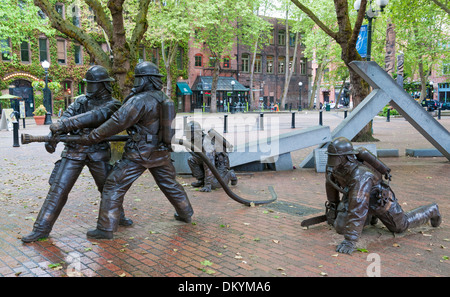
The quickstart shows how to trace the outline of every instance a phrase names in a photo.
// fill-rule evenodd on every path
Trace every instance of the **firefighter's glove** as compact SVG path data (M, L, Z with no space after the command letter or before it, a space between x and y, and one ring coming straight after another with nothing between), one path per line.
M351 254L353 254L352 253L356 247L356 243L352 241L348 240L344 240L337 246L336 251L340 253Z
M66 127L64 123L62 122L58 122L56 123L52 123L49 128L53 134L60 134L68 132L67 130L66 132Z

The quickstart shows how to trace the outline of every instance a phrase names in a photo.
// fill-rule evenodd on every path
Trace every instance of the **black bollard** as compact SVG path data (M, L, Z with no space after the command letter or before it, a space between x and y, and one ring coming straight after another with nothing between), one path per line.
M347 116L347 112L349 111L345 110L344 111L344 120Z
M387 116L386 121L389 122L390 122L390 108L388 108L387 111Z
M52 122L51 113L47 112L45 118L45 120L44 125L48 125L52 124Z
M227 124L228 126L227 120L228 116L226 113L224 116L224 128L223 133L227 133Z
M323 119L322 112L324 111L320 110L319 113L319 125L321 125L322 127L323 123Z
M262 113L260 113L260 123L259 121L260 125L260 130L264 130L264 114Z
M18 134L19 127L19 123L17 120L13 122L13 147L20 147L19 140L19 132Z
M295 112L292 112L291 127L291 128L295 128Z
M442 119L441 118L441 107L439 107L438 110L438 120Z

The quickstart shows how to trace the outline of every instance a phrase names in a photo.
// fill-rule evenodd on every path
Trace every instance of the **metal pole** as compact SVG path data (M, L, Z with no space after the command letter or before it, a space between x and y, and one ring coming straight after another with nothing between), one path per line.
M347 116L348 110L344 110L344 120Z
M13 147L20 147L19 142L19 132L18 134L19 127L19 123L17 120L13 122Z
M321 125L322 127L323 123L323 119L322 112L324 111L320 110L319 113L319 125Z
M368 28L367 35L368 33L367 42L367 54L366 58L368 62L369 61L371 60L371 52L372 28L372 17L368 17Z
M438 118L440 121L441 117L441 107L439 107L438 110Z
M388 108L387 111L387 116L386 121L389 122L390 122L390 108Z
M226 113L224 116L224 129L223 133L227 133L227 127L228 125L227 120L228 116Z
M295 112L292 112L291 127L291 128L295 128Z
M260 130L264 130L264 114L262 113L260 113Z
M44 125L48 125L52 124L51 113L52 115L52 110L51 93L49 88L48 87L48 70L45 70L45 87L43 91L44 91L44 105L47 111L45 119Z

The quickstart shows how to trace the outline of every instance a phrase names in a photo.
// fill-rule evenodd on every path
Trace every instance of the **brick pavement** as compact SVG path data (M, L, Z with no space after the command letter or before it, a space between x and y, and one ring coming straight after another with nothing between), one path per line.
M446 158L410 158L404 156L404 148L432 148L430 144L402 118L392 118L389 124L382 118L374 118L374 136L381 140L376 143L378 148L399 148L401 157L382 159L392 169L393 179L391 184L405 211L432 202L438 202L444 220L440 227L422 226L394 236L379 224L365 228L358 247L368 252L354 252L352 256L335 253L335 247L343 238L324 223L304 230L299 223L307 217L322 214L325 199L324 176L313 169L296 169L284 172L269 171L239 174L239 182L233 191L247 198L269 197L267 186L272 185L278 195L278 201L267 206L247 207L234 202L220 189L208 194L199 192L188 185L194 180L189 176L177 176L178 180L184 185L195 211L192 225L173 220L173 208L158 188L150 174L146 173L137 180L126 195L124 206L127 216L135 221L132 227L120 227L113 240L87 240L85 232L95 226L99 203L99 196L89 172L84 170L73 189L67 203L48 240L27 244L22 243L20 237L29 233L49 188L48 178L63 146L59 145L56 154L47 154L42 144L35 143L12 148L12 131L0 130L0 276L10 277L39 276L138 276L245 277L348 276L365 277L374 257L379 256L381 276L450 276L450 232L448 196L450 167ZM317 112L303 112L297 116L296 126L300 128L317 124ZM47 134L48 126L36 126L31 119L27 119L27 127L19 132L36 135ZM344 113L332 112L324 113L324 124L334 128L342 119ZM298 164L314 148L310 148L292 153L293 163ZM280 132L289 131L290 113L280 117ZM450 130L450 117L444 117L439 121Z

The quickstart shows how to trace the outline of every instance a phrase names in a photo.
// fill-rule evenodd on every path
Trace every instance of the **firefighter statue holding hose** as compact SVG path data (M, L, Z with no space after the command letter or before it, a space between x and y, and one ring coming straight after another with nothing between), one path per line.
M67 142L60 158L56 163L49 180L50 188L48 193L35 222L31 233L22 237L22 242L31 242L48 237L54 225L68 198L69 193L85 166L89 168L100 194L102 191L106 178L112 167L109 162L111 154L109 143L104 141L93 144L85 145ZM104 67L97 65L90 67L86 73L84 81L88 84L86 95L80 96L67 109L57 123L50 125L51 132L45 145L46 150L50 153L55 152L57 142L52 140L59 135L70 133L70 136L88 135L92 129L99 126L109 118L121 106L120 102L112 97L111 79ZM126 226L132 225L132 221L126 218L122 207L119 209L119 224Z

